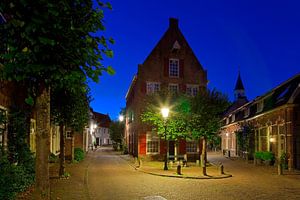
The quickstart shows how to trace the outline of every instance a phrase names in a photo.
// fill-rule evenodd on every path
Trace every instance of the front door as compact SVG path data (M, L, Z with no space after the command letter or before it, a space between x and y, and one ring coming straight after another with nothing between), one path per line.
M174 141L169 141L169 156L170 156L174 157L175 153L174 155L174 149L175 145L174 147L175 143Z

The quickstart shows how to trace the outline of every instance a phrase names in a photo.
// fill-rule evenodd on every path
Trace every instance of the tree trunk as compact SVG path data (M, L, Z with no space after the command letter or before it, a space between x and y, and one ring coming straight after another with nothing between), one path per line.
M202 139L202 149L201 160L202 170L202 174L205 176L207 176L206 167L206 161L207 163L206 156L207 153L206 148L206 139L204 136Z
M43 87L40 92L40 94L36 99L36 123L37 127L36 142L36 178L35 199L50 199L50 195L49 172L49 164L50 142L50 88Z
M65 172L65 136L64 125L61 123L59 128L60 132L60 157L59 155L60 159L60 163L59 174L60 177L64 176Z

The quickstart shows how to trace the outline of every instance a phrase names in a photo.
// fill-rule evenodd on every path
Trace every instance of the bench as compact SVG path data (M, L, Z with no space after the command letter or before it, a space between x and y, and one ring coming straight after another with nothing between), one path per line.
M175 158L177 158L177 161L182 161L182 165L185 166L186 166L187 162L187 161L184 157L184 155L175 155L177 156L173 155L169 155L168 158L169 162L170 160L174 162L175 162Z

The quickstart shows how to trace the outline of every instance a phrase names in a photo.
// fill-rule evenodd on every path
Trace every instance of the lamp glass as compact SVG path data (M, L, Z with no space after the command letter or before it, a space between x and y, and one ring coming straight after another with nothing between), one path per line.
M124 116L122 115L119 116L119 121L123 122L122 121L124 120Z
M161 111L163 118L167 118L169 114L169 108L162 108Z

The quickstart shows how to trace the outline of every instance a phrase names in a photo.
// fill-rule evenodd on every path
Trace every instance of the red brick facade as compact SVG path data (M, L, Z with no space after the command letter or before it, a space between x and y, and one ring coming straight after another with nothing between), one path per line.
M149 148L155 148L150 151L147 147L147 138L146 133L152 129L141 122L140 115L145 106L144 101L148 91L153 85L157 84L160 90L175 87L179 91L183 93L187 93L187 87L197 90L201 88L206 88L207 82L207 73L198 60L178 27L178 19L170 19L169 27L163 36L143 63L138 65L138 70L137 74L133 79L126 96L126 117L125 138L130 154L137 156L139 155L157 157L162 157L166 152L165 148L166 142L159 138L159 143L149 143ZM186 152L185 142L181 141L179 147L179 153L182 154ZM171 66L172 62L176 64L175 71ZM155 155L153 152L160 152ZM157 148L156 144L160 146Z

